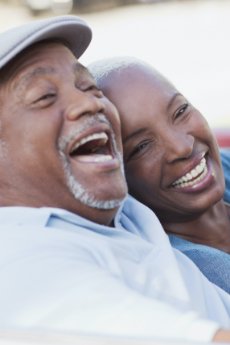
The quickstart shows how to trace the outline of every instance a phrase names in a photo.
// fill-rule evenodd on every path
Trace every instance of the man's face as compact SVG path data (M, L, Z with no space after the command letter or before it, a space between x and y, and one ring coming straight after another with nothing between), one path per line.
M120 130L119 118L115 107L104 97L86 68L79 64L69 49L60 43L42 43L27 50L8 68L7 77L0 85L0 167L0 176L4 176L2 183L8 184L8 189L16 203L32 206L51 206L65 208L91 218L91 212L108 209L115 210L120 204L126 194L127 189L122 169Z
M117 74L113 73L103 86L107 95L117 107L121 118L125 168L128 185L131 193L155 211L163 223L172 222L178 222L192 219L220 200L224 190L224 180L217 145L212 133L205 119L175 88L162 77L146 67L129 67Z

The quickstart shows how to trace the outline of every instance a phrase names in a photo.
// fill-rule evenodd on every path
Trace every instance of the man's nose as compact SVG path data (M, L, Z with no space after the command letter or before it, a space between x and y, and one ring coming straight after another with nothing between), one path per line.
M65 116L67 120L71 121L75 121L76 119L85 115L93 115L99 113L104 113L105 109L105 105L102 97L97 97L91 93L78 90L76 90L74 94L69 97L68 98L69 105L67 107L65 112Z
M168 162L169 163L171 163L175 161L184 159L188 158L192 154L194 145L194 137L190 134L178 131L172 131L171 133L167 133L167 136L165 136L164 141L165 151L165 155Z

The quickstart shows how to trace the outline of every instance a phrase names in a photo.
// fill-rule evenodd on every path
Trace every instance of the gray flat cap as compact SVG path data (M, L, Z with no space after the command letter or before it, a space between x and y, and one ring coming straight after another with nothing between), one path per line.
M83 20L76 16L70 15L58 16L40 20L35 20L21 26L16 27L0 33L0 69L11 60L19 53L32 44L47 39L62 39L67 42L74 55L78 58L81 56L88 46L92 37L92 33L90 28Z

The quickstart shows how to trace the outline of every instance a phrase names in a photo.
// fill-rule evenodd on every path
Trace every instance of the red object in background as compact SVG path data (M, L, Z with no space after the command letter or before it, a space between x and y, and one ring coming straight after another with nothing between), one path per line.
M230 148L230 127L228 128L216 128L213 130L215 135L216 135L217 141L220 147L224 148Z

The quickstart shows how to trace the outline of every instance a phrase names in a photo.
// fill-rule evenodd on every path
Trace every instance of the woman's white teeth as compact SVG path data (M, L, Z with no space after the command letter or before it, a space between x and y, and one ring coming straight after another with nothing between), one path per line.
M177 180L171 185L174 186L183 188L182 187L192 186L196 184L201 180L204 178L208 171L206 161L207 160L203 157L198 165L188 173Z

